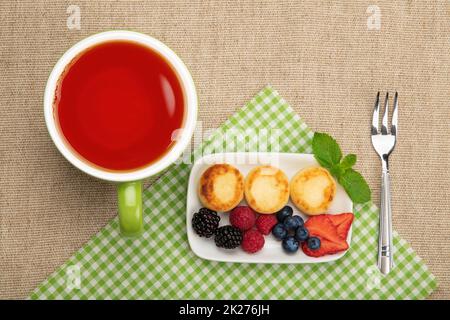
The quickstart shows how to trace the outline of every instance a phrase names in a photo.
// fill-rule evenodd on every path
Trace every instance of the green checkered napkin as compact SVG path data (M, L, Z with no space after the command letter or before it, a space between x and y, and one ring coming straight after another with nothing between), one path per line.
M343 258L332 263L301 265L247 264L213 262L198 258L189 248L186 231L185 218L186 191L190 165L180 162L172 167L158 180L144 192L144 234L138 239L124 239L119 234L118 219L114 219L91 240L45 281L31 295L32 299L281 299L421 299L429 295L436 287L436 281L425 265L406 242L395 233L394 239L396 266L388 276L382 277L376 267L378 210L372 203L356 206L351 248ZM310 153L312 132L277 93L270 87L266 87L243 108L227 121L199 148L194 152L194 156L213 152L222 146L222 138L227 130L257 130L279 129L279 147L282 152ZM250 139L238 145L240 151L266 151L267 144L259 143L256 135L251 135ZM236 145L226 146L226 151L236 151Z

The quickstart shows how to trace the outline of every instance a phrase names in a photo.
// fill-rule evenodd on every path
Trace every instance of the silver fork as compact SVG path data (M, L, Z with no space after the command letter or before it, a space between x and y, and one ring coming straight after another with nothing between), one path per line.
M396 91L394 98L394 107L391 124L390 132L388 132L389 93L386 93L384 113L381 124L381 132L379 128L380 96L380 92L378 92L376 99L373 115L371 131L371 138L373 146L377 153L380 157L382 165L381 192L380 220L379 225L378 267L382 274L388 274L393 267L392 221L390 186L389 166L388 162L389 156L394 149L396 142L398 119L398 95Z

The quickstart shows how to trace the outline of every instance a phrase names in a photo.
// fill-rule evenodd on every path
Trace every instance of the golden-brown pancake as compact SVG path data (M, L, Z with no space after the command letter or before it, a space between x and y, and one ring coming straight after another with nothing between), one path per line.
M244 188L243 177L238 169L228 164L215 164L208 168L201 176L199 184L198 193L200 200L204 206L212 210L224 212L229 211L236 207L243 198L243 192Z
M270 214L278 211L285 206L289 198L289 182L287 176L279 169L272 166L265 165L253 168L248 174L245 180L245 197L249 206L257 212L264 214Z
M298 209L309 215L316 215L325 213L331 204L335 196L336 190L336 184L332 176L326 169L319 167L309 167L298 172L292 179L290 183L290 192L291 200Z

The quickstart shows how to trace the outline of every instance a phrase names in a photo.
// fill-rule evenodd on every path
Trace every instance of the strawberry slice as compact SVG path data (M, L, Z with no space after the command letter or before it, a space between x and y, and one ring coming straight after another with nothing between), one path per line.
M308 229L310 236L317 236L321 238L329 240L329 241L338 243L342 241L342 239L337 232L337 229L329 217L331 215L324 214L320 214L322 215L313 216L308 219L305 224L305 227Z
M319 257L330 254L334 254L348 249L348 245L346 241L342 241L338 243L332 242L326 239L319 237L321 241L321 245L319 249L315 250L313 250L309 249L306 242L302 242L302 249L305 254L309 256L315 257Z
M337 232L339 236L343 239L347 239L347 237L348 233L353 221L354 217L355 216L351 213L341 213L343 214L329 215L330 219L337 229Z
M332 219L333 215L324 214L311 217L306 221L305 226L308 230L310 236L318 237L321 241L320 249L314 250L309 249L306 242L302 243L302 248L305 254L309 256L316 257L332 254L347 250L349 247L346 241L346 235L353 219L346 216L345 217L340 215L335 219L336 223L340 222L337 226L334 224ZM338 229L341 229L341 234L345 236L345 238L339 234Z

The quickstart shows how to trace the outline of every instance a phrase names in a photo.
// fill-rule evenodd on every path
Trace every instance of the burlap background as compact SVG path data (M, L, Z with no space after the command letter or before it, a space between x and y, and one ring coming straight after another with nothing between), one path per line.
M369 123L376 90L398 90L400 95L400 137L391 162L395 230L408 240L438 278L439 288L431 298L450 298L450 201L447 196L450 186L450 35L450 6L449 2L401 1L304 1L100 1L4 0L0 4L0 298L23 298L115 215L115 190L113 185L90 178L73 168L57 151L51 142L44 125L42 99L48 74L60 55L74 43L91 34L110 29L124 28L140 31L160 39L176 51L190 69L198 89L200 116L204 128L216 127L268 83L272 84L292 105L312 129L326 131L337 137L346 152L356 152L359 157L358 168L365 174L378 200L380 167L369 140ZM81 7L81 30L68 30L66 8L72 4ZM381 30L368 30L366 9L374 3L381 9Z

